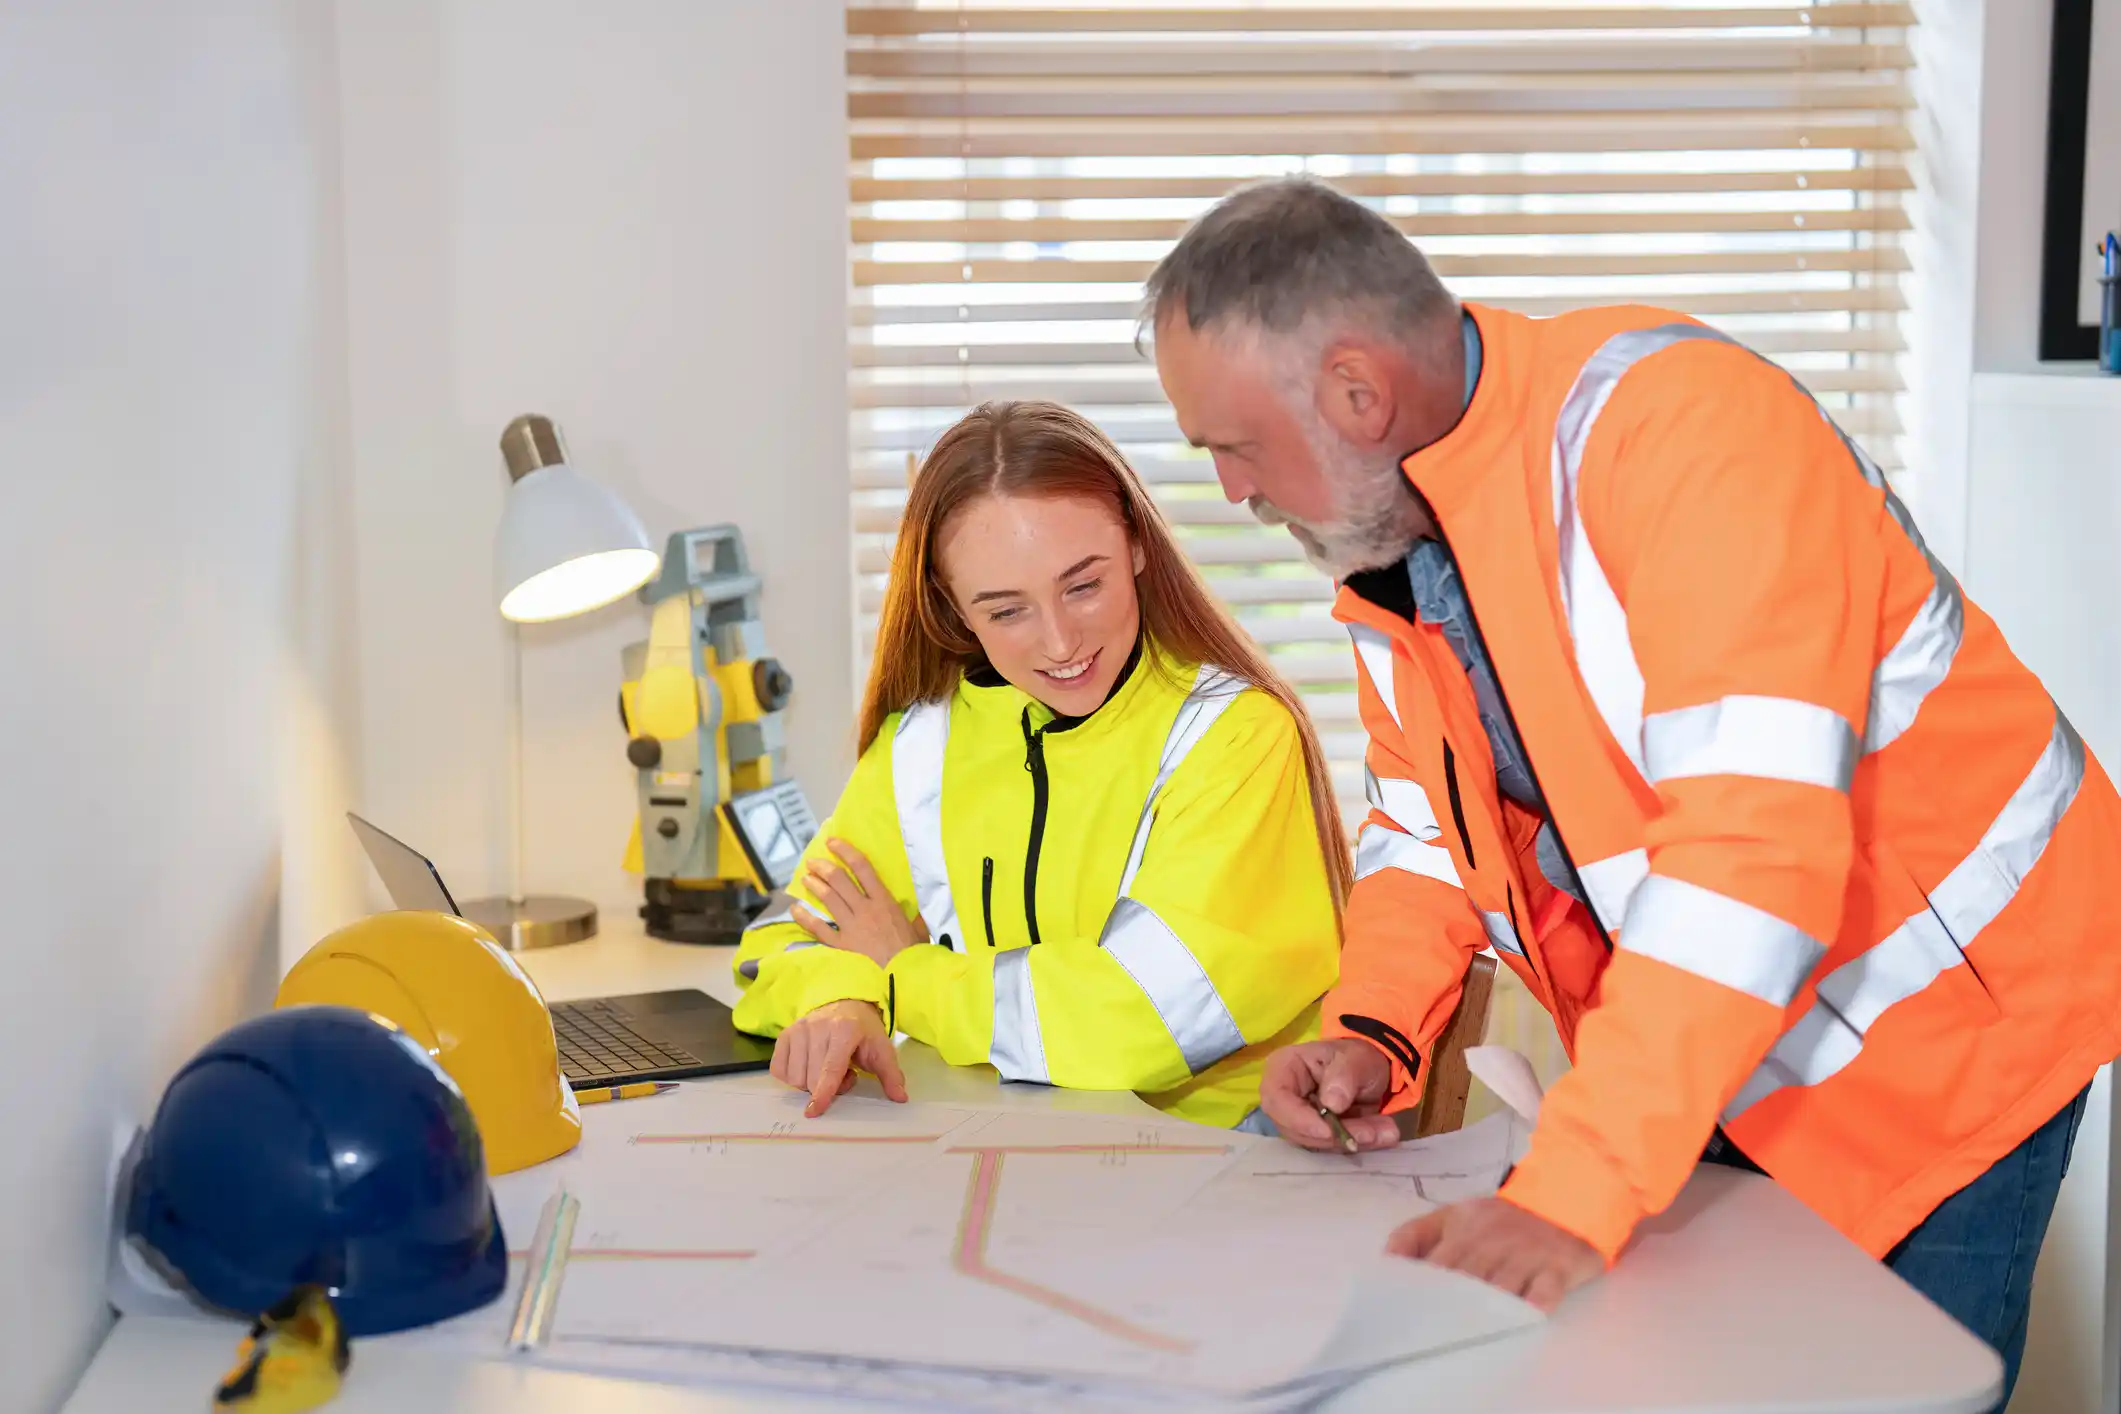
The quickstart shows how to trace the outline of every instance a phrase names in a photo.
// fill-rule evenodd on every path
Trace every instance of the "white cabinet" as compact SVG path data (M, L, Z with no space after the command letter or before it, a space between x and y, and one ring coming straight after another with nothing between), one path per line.
M1973 379L1962 579L1972 598L1998 622L2015 651L2042 679L2110 774L2121 777L2121 378L2060 367L2037 374L1982 374ZM2010 1414L2118 1414L2116 1352L2121 1350L2121 1272L2110 1236L2121 1236L2114 1221L2113 1103L2108 1078L2103 1073L2083 1124L2041 1259L2025 1366ZM2121 906L2116 906L2114 943L2121 947Z

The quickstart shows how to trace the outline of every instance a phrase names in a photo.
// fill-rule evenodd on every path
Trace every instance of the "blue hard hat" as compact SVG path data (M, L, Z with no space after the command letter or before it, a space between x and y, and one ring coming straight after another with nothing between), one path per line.
M486 1178L482 1144L468 1105L455 1083L407 1034L377 1015L346 1007L315 1005L279 1008L233 1027L202 1050L170 1082L132 1170L125 1206L126 1231L207 1304L255 1316L304 1283L325 1287L349 1336L373 1335L434 1322L483 1306L502 1292L508 1271L505 1241Z

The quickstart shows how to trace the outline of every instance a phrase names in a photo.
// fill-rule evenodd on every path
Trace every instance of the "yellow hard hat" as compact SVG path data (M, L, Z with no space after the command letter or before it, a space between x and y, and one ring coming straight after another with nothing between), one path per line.
M380 913L342 928L315 944L282 980L274 1005L331 1004L365 1009L389 1019L418 1041L459 1085L480 1131L489 1171L501 1175L569 1152L580 1139L579 1106L561 1070L550 1014L535 984L485 930L463 918L431 910Z

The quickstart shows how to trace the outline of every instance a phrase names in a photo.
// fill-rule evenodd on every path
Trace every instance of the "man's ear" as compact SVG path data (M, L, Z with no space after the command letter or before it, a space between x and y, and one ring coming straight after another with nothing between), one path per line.
M1351 342L1330 344L1321 356L1316 392L1316 408L1325 421L1346 440L1364 448L1384 442L1395 417L1392 384L1384 364L1371 350Z

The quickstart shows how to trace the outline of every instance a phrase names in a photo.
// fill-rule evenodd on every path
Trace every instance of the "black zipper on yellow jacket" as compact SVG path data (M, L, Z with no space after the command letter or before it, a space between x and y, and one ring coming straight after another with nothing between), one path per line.
M982 906L987 943L991 950L996 946L993 916L993 888L995 864L994 858L990 856L983 859L982 882Z
M1025 914L1030 944L1037 945L1040 941L1036 904L1037 869L1049 802L1049 782L1043 747L1044 731L1033 731L1027 708L1022 721L1026 744L1026 769L1031 772L1033 783L1033 804L1025 866Z
M1051 733L1068 731L1090 720L1094 713L1072 717L1056 715L1041 729L1034 730L1031 724L1031 710L1027 706L1021 720L1026 746L1026 768L1033 777L1033 808L1025 865L1025 915L1030 945L1038 945L1040 939L1036 908L1037 870L1049 803L1050 784L1044 753L1044 738ZM1143 649L1142 640L1138 637L1132 651L1105 697L1107 703L1130 678L1140 663Z

